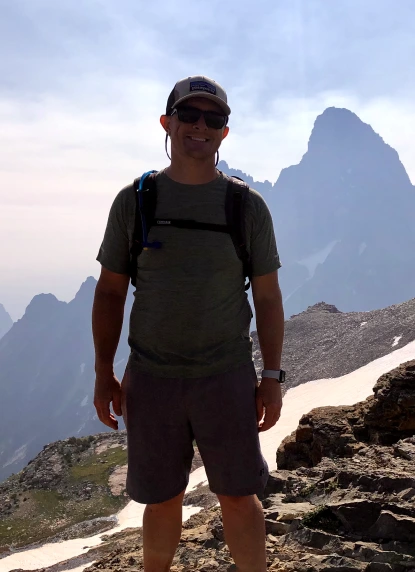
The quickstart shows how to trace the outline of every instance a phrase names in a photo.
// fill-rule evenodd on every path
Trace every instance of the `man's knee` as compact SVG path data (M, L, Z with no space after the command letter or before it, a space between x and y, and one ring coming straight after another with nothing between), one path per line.
M237 510L243 510L251 508L258 504L257 496L255 495L238 496L222 495L217 494L218 499L222 509Z
M147 504L146 507L148 509L152 512L162 512L175 509L177 506L181 506L183 504L183 500L185 492L185 489L179 493L179 494L172 498L162 502L161 503Z

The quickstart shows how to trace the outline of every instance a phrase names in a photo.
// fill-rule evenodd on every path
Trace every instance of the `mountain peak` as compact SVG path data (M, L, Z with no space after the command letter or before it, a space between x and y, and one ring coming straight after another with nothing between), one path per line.
M92 300L97 282L97 281L93 276L89 276L81 285L72 302L84 302L84 301L88 302Z
M55 312L59 308L67 303L60 301L52 294L48 293L48 294L43 293L35 296L31 301L27 307L22 320L31 322L34 321L42 323Z
M92 276L90 276L86 278L86 279L81 285L79 290L76 295L77 296L81 294L86 291L89 293L96 288L97 280Z
M319 302L307 308L306 312L318 312L337 313L341 313L341 312L335 305L324 303L326 302Z
M307 309L302 312L298 314L293 314L290 319L300 316L305 316L311 313L323 313L321 312L328 313L342 313L335 305L324 303L326 302L320 302L308 307Z
M316 119L309 141L308 149L312 152L324 150L328 153L332 153L346 148L349 155L353 145L357 147L356 152L359 153L366 145L381 147L386 147L391 151L396 152L386 145L381 137L375 132L371 126L365 123L353 112L345 108L329 107L321 114Z

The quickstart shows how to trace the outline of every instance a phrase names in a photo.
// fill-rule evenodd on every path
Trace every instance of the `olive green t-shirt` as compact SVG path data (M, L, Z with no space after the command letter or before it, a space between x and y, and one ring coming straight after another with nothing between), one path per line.
M236 368L252 360L252 341L249 334L252 313L244 287L242 263L238 257L230 235L206 230L153 226L148 235L149 241L161 241L162 248L144 250L137 258L137 279L135 297L130 318L129 342L131 349L129 367L160 377L193 378L214 375ZM227 180L220 172L215 180L207 184L193 185L176 183L162 171L157 176L157 200L156 217L160 219L189 219L207 223L226 224L225 207ZM116 273L129 274L129 255L134 227L135 209L135 196L131 184L119 192L112 205L103 241L97 259L106 269ZM253 276L265 275L279 269L280 265L270 212L263 198L255 191L250 189L246 207L247 246L251 256Z

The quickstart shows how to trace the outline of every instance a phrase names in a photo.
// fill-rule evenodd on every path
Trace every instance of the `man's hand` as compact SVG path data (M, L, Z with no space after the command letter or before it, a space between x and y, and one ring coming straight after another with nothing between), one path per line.
M258 432L264 432L274 426L280 417L282 405L282 398L281 385L275 379L269 378L262 378L262 380L256 391L256 404L258 428ZM265 417L264 414L264 408L265 410Z
M110 410L110 404L112 401L113 412L118 416L122 416L121 401L121 385L119 381L113 373L101 373L96 375L94 398L94 405L96 409L99 420L110 428L117 430L118 428L118 421Z

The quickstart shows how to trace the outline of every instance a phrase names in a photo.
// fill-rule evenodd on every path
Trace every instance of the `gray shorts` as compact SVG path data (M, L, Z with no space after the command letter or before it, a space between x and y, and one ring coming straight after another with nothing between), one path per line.
M205 467L210 489L213 493L232 496L261 495L268 479L268 466L261 453L256 419L255 392L257 378L253 364L249 363L229 372L204 378L185 379L159 378L127 368L122 382L123 404L123 415L127 430L128 444L128 459L127 492L134 501L145 504L153 504L163 502L176 496L185 489L188 483L193 455L193 439L195 439Z

